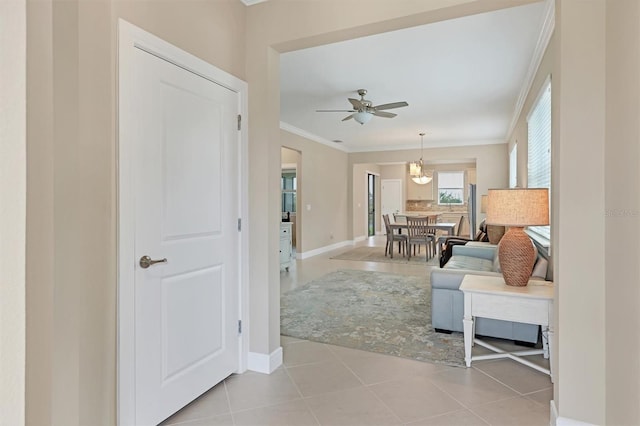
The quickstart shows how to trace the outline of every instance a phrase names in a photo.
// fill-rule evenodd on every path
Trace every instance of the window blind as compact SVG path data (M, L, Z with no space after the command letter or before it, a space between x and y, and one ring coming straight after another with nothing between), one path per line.
M438 200L438 204L464 204L464 172L460 171L454 172L438 172L438 191L439 195Z
M527 119L528 125L528 182L527 186L530 188L549 188L549 198L551 189L551 81L549 80L543 86L538 98ZM537 226L527 228L532 232L550 240L550 226ZM549 200L549 206L551 206L551 197Z
M513 147L510 153L509 164L509 187L514 189L517 185L517 141Z

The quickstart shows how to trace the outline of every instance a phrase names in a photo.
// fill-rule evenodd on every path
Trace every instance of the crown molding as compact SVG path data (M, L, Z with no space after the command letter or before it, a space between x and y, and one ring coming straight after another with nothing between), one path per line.
M250 6L267 1L268 0L239 0L246 6Z
M425 146L424 150L436 148L448 148L472 146L487 145L504 144L508 141L500 139L493 140L459 140L451 141L443 140L445 141L430 140L428 146ZM358 148L350 148L348 152L356 153L367 152L395 151L406 150L417 150L421 149L414 144L409 144L405 145L381 146Z
M398 145L380 146L357 148L349 148L345 145L337 144L320 136L299 128L288 123L280 121L280 129L328 146L335 149L348 153L376 152L387 151L415 150L419 148L414 144ZM508 141L500 139L493 139L489 140L468 140L444 141L430 140L427 149L436 148L445 148L486 145L504 144Z
M548 46L555 27L555 0L546 0L545 5L544 16L539 37L526 75L518 97L512 118L507 132L504 138L509 138L513 132L524 107L524 104L531 88L537 72L542 61L545 52Z
M349 150L345 147L340 144L331 141L309 132L282 121L280 121L280 129L281 129L305 138L328 146L334 149L341 150L339 151L349 152Z

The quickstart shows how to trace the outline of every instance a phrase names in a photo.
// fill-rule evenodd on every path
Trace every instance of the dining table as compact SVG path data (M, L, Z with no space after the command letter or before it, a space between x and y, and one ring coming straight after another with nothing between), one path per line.
M454 222L439 222L433 223L428 225L429 228L439 230L445 231L449 235L453 235L455 231L455 228L458 224ZM397 222L391 222L390 226L392 230L399 230L399 232L407 229L407 223Z
M427 226L431 229L446 231L446 235L454 235L456 225L459 225L454 222L436 222L435 223L431 223ZM390 228L393 233L396 229L400 233L407 229L407 225L406 221L400 222L395 221L390 223ZM439 253L440 248L438 244L436 249ZM429 216L428 214L423 216Z

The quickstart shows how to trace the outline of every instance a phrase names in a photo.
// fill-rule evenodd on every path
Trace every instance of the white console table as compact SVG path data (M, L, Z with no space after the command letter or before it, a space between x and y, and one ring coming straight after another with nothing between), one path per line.
M464 294L464 324L465 358L466 366L470 367L473 360L508 358L550 375L553 382L553 370L554 366L550 348L553 338L553 310L554 290L553 283L539 280L531 280L527 286L517 287L505 285L503 277L472 275L465 275L460 287ZM507 352L475 337L474 317L480 317L540 325L542 326L542 333L543 349L535 349L512 352ZM549 370L520 357L542 353L545 358L549 358ZM492 354L472 356L472 346L476 343L497 353Z

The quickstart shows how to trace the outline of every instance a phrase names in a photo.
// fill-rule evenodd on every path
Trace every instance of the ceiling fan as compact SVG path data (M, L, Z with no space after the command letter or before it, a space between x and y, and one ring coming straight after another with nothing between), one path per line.
M357 92L361 99L359 100L351 98L348 98L354 109L346 110L316 110L316 112L351 112L352 114L342 119L342 121L346 121L352 118L362 125L369 121L374 115L379 117L392 118L398 114L382 111L390 109L408 106L408 103L403 101L373 106L372 102L363 98L367 93L367 89L359 89Z

